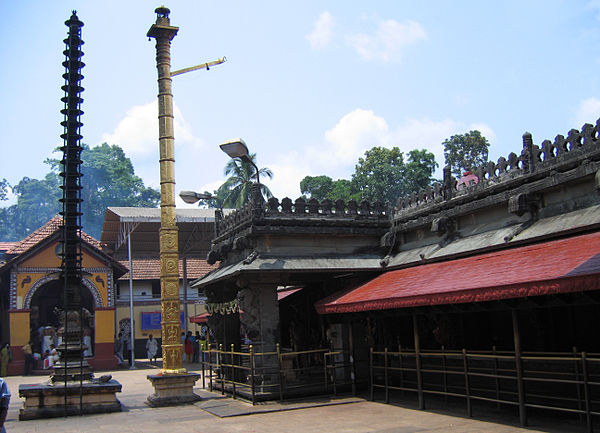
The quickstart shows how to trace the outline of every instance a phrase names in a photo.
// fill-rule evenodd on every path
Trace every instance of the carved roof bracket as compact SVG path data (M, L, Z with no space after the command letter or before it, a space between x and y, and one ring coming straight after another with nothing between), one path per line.
M539 194L527 193L519 193L509 197L508 206L508 212L520 216L521 216L527 212L531 212L533 214L537 213L537 211L541 203L541 197Z

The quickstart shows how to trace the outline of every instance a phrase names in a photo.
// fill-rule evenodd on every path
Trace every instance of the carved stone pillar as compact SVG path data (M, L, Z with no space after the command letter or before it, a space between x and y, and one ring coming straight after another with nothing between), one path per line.
M176 225L175 196L173 110L170 64L170 44L179 29L170 25L169 9L163 6L156 9L157 19L148 32L147 37L156 39L156 56L158 76L158 99L159 141L161 197L161 225L159 233L160 247L161 317L163 368L160 376L148 376L154 387L155 393L148 397L147 403L152 406L172 405L193 402L200 398L193 393L193 386L199 375L187 373L186 369L182 367L182 347L180 337L179 279L178 262L178 229Z
M279 328L279 309L276 286L267 286L258 288L248 288L240 290L238 297L240 308L243 312L240 317L242 326L242 330L247 336L253 346L256 353L275 352L280 339ZM257 375L261 375L261 368L275 366L277 365L277 356L262 356L256 358ZM263 375L263 383L268 383L277 381L279 377Z

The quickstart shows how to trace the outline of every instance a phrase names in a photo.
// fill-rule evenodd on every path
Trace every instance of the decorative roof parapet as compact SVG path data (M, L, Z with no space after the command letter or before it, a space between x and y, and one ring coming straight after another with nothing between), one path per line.
M378 201L371 203L364 201L357 203L354 199L347 202L341 199L333 202L327 198L320 202L314 198L307 201L301 197L293 201L287 197L280 201L273 196L266 202L255 199L239 209L224 217L216 211L216 236L215 243L260 221L268 221L272 223L277 220L288 220L307 221L316 219L321 220L334 220L385 221L389 220L389 206Z
M530 176L545 175L554 170L569 169L580 161L595 155L600 159L600 118L595 125L585 123L580 131L573 129L569 131L566 138L562 135L557 135L553 142L544 139L540 147L533 143L532 135L527 132L523 135L523 148L520 155L511 152L507 158L500 157L495 164L492 160L472 172L479 178L477 183L472 182L463 189L457 189L457 180L451 175L449 167L444 168L444 179L442 184L437 183L398 199L393 216L393 220L408 220L429 210L436 205L446 202L459 197L467 200L471 197L476 198L483 191L488 191L502 184L521 181L526 182Z

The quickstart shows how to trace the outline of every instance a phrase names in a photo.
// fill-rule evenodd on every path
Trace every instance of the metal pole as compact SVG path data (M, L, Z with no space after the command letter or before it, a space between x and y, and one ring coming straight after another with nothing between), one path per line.
M133 289L133 279L132 275L133 271L132 263L131 250L131 231L128 231L127 239L128 243L128 249L129 271L129 298L130 314L130 343L131 347L130 356L130 369L135 369L135 339L134 316Z
M184 300L183 298L184 320L184 329L187 337L188 329L188 292L187 269L187 258L184 254L182 258L183 274L183 294Z

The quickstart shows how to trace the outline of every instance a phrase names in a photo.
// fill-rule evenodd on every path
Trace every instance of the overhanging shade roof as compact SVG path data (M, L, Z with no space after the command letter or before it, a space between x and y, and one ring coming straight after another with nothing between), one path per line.
M316 303L316 308L319 314L341 313L447 304L477 302L600 289L600 232L588 234L459 259L416 266L386 273L355 289L337 293Z
M259 257L249 263L242 261L221 267L212 271L208 274L192 283L189 287L196 288L200 288L228 278L242 274L259 274L264 275L268 273L283 272L293 273L326 272L346 272L379 271L381 267L380 263L381 257L376 255L368 255L358 256L348 257L263 257Z
M159 251L159 233L161 221L160 208L124 207L108 207L106 211L102 230L101 241L109 246L118 254L127 255L127 233L131 232L132 251L134 255L154 253ZM176 209L176 221L178 229L178 234L180 254L190 256L205 257L210 247L210 242L214 236L215 209L193 208L195 209ZM224 215L233 211L229 209L223 209Z

